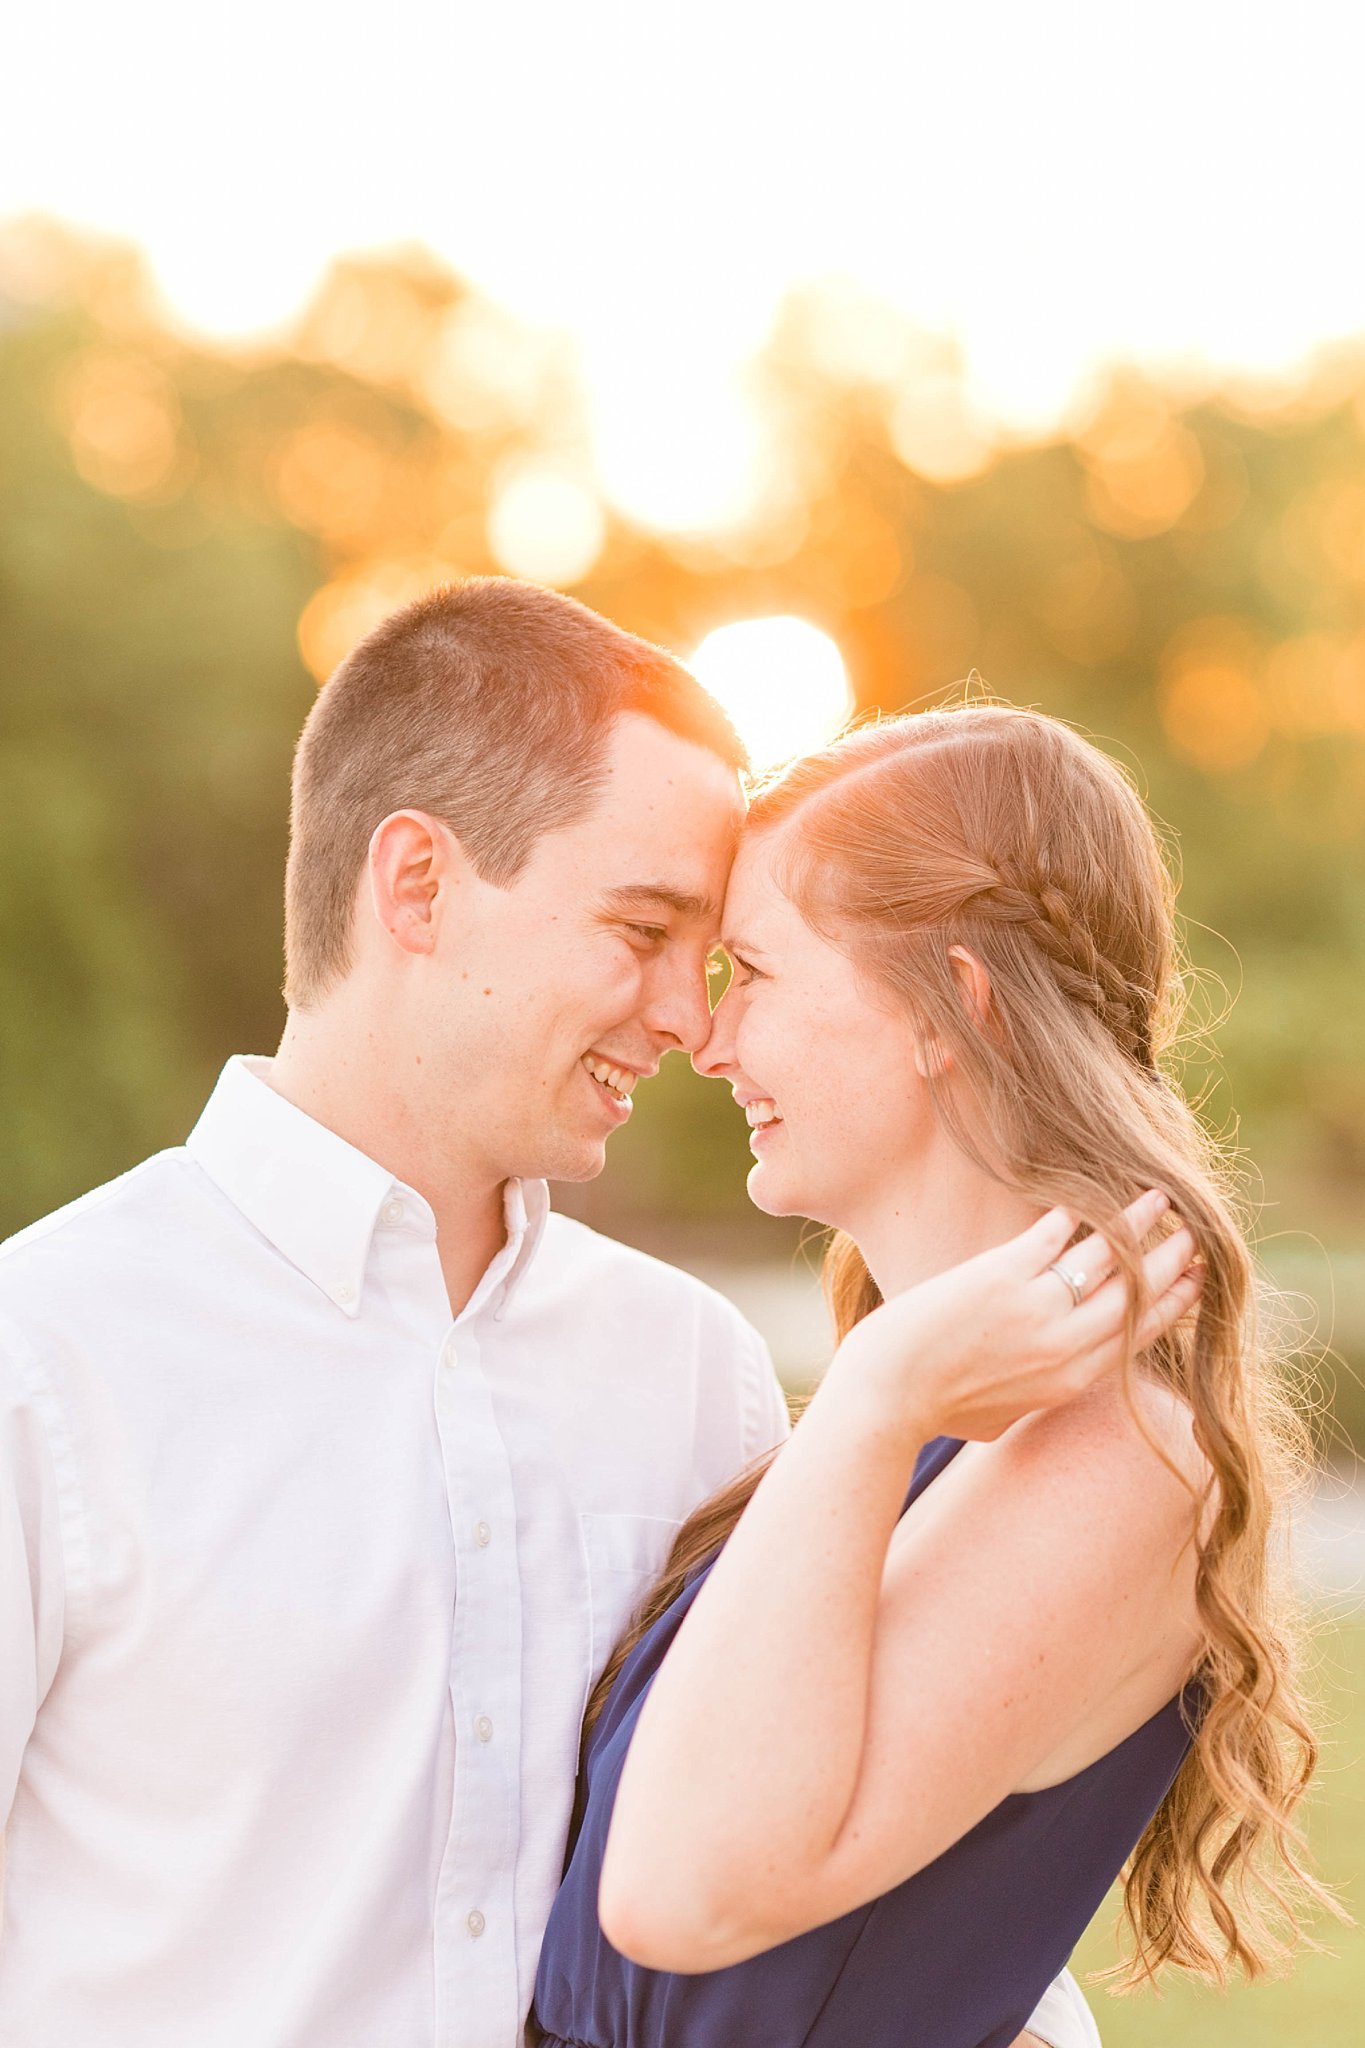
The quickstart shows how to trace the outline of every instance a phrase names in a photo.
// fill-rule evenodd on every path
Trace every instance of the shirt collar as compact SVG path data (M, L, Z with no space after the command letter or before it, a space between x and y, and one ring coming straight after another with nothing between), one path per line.
M513 1178L504 1183L504 1213L507 1235L502 1248L491 1263L458 1320L475 1312L496 1294L495 1320L501 1320L519 1283L531 1263L542 1236L550 1207L548 1186L544 1180L527 1181Z
M268 1083L270 1059L238 1055L229 1059L185 1146L198 1165L270 1243L351 1318L359 1313L372 1239L381 1209L395 1196L426 1227L435 1248L435 1218L426 1199L376 1162L277 1093ZM498 1295L496 1314L501 1317L542 1236L550 1204L545 1182L510 1179L503 1190L508 1237L470 1299L466 1314Z

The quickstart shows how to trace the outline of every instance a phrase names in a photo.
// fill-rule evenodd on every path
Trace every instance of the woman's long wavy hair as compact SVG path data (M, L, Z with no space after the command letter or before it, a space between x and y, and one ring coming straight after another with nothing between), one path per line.
M1293 1814L1315 1768L1316 1746L1301 1686L1296 1620L1273 1532L1309 1465L1309 1446L1263 1329L1232 1159L1205 1130L1162 1062L1180 1030L1185 995L1177 961L1173 887L1151 822L1135 791L1111 760L1058 720L1004 705L975 703L868 725L792 765L755 793L747 830L774 836L780 879L809 922L848 953L870 984L899 998L911 1027L945 1054L934 1088L938 1111L965 1153L1041 1209L1063 1205L1086 1227L1112 1234L1121 1267L1137 1289L1140 1253L1117 1214L1146 1187L1161 1186L1196 1237L1207 1270L1199 1306L1143 1360L1187 1402L1212 1479L1208 1499L1192 1503L1204 1706L1191 1752L1131 1859L1124 1898L1135 1941L1126 1986L1173 1964L1222 1982L1233 1964L1254 1976L1288 1959L1311 1903L1334 1903L1305 1868ZM761 1464L698 1509L681 1529L665 1573L601 1678L588 1708L590 1728L628 1651L729 1533L761 1477ZM853 1240L835 1234L826 1253L825 1284L839 1337L880 1302L877 1288ZM950 953L965 946L989 972L992 1009L984 1027L961 1000Z

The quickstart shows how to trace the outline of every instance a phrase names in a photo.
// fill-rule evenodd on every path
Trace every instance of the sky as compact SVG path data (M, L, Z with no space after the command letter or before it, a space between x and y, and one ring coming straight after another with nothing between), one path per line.
M1140 10L1041 0L1028 7L849 0L816 11L770 0L695 0L674 9L600 1L331 7L248 0L210 14L144 0L114 8L55 4L7 26L7 100L0 130L0 218L38 210L139 242L179 320L210 335L253 336L288 321L336 253L420 241L520 316L563 337L585 380L602 488L635 516L680 529L743 516L762 459L744 376L787 293L810 280L838 280L960 344L968 400L982 421L1044 432L1075 417L1107 364L1135 360L1188 378L1290 376L1326 344L1365 332L1359 91L1365 18L1343 0L1254 9L1220 0L1151 0Z

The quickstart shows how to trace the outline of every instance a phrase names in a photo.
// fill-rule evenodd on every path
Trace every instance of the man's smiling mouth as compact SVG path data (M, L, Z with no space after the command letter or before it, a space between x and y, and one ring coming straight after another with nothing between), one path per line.
M592 1077L619 1103L629 1102L637 1082L641 1077L632 1069L620 1067L593 1052L583 1056L581 1064Z

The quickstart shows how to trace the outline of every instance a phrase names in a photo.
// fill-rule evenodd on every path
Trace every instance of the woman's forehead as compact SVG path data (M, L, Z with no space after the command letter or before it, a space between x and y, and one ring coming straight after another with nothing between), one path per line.
M788 930L793 922L800 922L800 914L780 884L778 858L778 833L770 831L742 837L729 878L722 922L723 941L728 945L733 938L742 952L744 939L758 945L761 934Z

